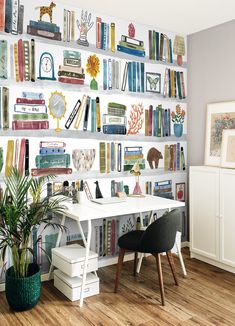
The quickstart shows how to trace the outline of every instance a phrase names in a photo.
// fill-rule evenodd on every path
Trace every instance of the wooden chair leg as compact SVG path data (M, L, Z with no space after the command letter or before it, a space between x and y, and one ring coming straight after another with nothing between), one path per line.
M166 253L168 260L171 270L174 280L176 285L180 285L178 283L177 275L176 274L176 270L173 257L171 251L167 251Z
M165 299L164 288L163 279L161 263L161 259L160 254L156 254L158 255L155 255L156 259L157 267L159 282L160 290L162 305L163 307L165 304Z
M133 275L136 276L137 265L138 253L139 252L135 252L134 259L134 266Z
M117 293L119 282L119 281L121 274L123 262L125 251L125 249L121 248L119 250L118 264L117 265L116 274L115 287L114 292Z

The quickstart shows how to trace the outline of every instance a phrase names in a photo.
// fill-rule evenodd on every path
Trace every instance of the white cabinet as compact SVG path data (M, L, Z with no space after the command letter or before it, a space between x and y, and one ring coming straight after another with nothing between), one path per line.
M189 179L190 195L189 199L190 203L190 249L191 257L197 258L225 269L231 271L235 272L235 249L235 236L234 232L235 228L235 215L233 206L235 202L235 170L224 169L215 167L198 166L196 167L190 167L190 177Z

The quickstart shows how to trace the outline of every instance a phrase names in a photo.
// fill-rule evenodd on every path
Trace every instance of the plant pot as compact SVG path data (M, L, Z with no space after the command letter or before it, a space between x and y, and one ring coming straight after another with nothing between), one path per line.
M90 89L93 90L98 90L98 85L97 81L93 78L90 83Z
M174 133L176 137L181 137L183 133L183 124L176 124L175 122L174 127Z
M41 292L41 274L38 264L29 264L28 274L29 276L25 278L16 278L14 274L14 270L12 266L6 271L5 291L7 300L9 305L13 310L18 311L22 311L27 310L32 308L36 305L40 298Z

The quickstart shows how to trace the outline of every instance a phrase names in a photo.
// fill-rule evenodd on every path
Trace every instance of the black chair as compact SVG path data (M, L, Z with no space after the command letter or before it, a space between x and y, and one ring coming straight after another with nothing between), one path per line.
M165 300L163 280L160 254L166 252L166 253L173 277L176 285L178 284L175 267L171 250L174 245L177 231L180 224L180 210L175 209L159 218L147 227L147 229L143 231L139 230L129 232L125 234L118 239L118 244L120 248L116 273L115 292L117 292L122 268L125 251L135 251L134 266L134 277L136 274L137 260L138 256L138 252L143 253L151 253L156 259L157 268L160 288L161 297L161 301L163 306L165 305Z

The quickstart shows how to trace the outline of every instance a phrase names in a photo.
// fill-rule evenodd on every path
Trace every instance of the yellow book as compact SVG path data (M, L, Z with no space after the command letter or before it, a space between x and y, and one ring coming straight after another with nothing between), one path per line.
M14 149L14 141L12 140L8 140L7 147L7 151L5 167L5 175L6 177L10 176L12 169L13 165Z

